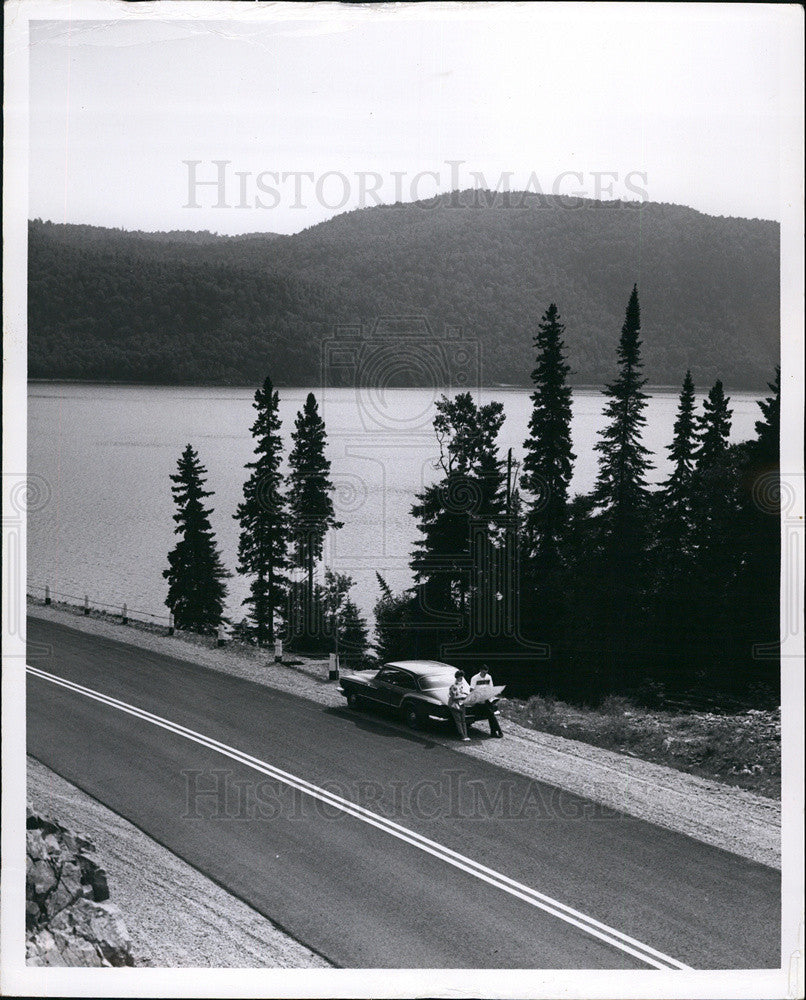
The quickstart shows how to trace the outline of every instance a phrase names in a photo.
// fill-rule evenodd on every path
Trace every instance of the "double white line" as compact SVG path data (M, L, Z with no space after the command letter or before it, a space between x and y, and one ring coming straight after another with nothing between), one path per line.
M132 705L29 665L26 670L32 675L149 723L203 746L333 807L461 870L561 920L657 969L691 971L690 967L663 953L591 917L388 819L348 800L228 745Z

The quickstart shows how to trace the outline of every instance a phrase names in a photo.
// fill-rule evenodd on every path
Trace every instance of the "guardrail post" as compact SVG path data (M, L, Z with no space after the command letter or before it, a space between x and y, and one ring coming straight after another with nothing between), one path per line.
M218 628L217 639L217 646L220 647L224 646L226 642L226 633L224 625L220 624Z
M84 615L89 617L90 611L89 604L88 595L85 594L84 599Z
M128 622L128 618L127 605L125 602L122 607L122 624L127 626Z
M50 589L47 584L45 587L45 605L50 605L51 603Z
M329 680L339 680L339 658L337 653L329 653Z
M274 647L274 663L282 663L283 657L283 644L282 640L277 639L279 640L275 640Z
M169 613L168 626L168 635L174 635L175 630L174 623L174 618L173 613Z

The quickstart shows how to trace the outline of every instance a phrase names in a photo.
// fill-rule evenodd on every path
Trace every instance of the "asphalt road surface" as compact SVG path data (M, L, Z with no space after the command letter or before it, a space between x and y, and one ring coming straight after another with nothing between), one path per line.
M427 732L414 734L379 718L318 704L191 664L35 619L28 619L29 648L46 643L52 654L28 656L27 746L33 756L125 818L338 966L357 968L731 969L780 967L780 872L442 747Z

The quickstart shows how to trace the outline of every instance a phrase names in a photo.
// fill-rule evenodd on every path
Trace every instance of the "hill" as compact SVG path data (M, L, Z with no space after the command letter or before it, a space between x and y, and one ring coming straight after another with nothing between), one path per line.
M637 281L641 298L646 375L653 384L678 385L687 366L701 387L719 377L734 388L763 388L779 356L779 225L770 221L711 217L681 206L542 198L525 203L482 192L463 192L425 203L375 207L346 213L289 237L269 233L227 238L207 233L138 233L35 221L29 225L29 373L32 378L75 378L170 382L253 384L269 369L278 384L315 384L320 376L320 344L338 322L373 324L378 317L425 316L437 335L445 326L458 327L479 346L483 383L527 384L533 360L532 335L542 311L555 300L564 322L575 382L600 384L614 375L616 345L630 288ZM402 323L386 321L376 334L395 348ZM395 372L397 384L418 384L424 377L414 365Z

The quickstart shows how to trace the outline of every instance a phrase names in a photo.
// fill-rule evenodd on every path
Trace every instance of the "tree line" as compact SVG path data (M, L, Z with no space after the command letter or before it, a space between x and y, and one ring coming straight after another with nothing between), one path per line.
M589 494L569 496L575 460L571 439L572 402L564 327L556 303L549 304L535 332L532 404L521 469L499 450L497 439L505 417L501 402L476 403L469 392L443 397L436 403L437 480L417 494L411 509L419 533L411 555L412 588L396 595L379 573L380 596L375 607L376 659L439 658L469 669L485 659L514 694L549 693L573 700L594 701L609 693L630 693L648 702L699 696L757 702L778 697L780 369L761 403L754 440L730 444L732 410L721 380L714 381L698 413L692 372L684 373L669 451L672 468L666 480L654 491L647 482L652 459L642 440L647 407L638 288L632 288L617 349L617 375L605 388L604 424L595 443L599 474ZM325 427L312 393L295 420L287 476L283 474L278 394L268 377L255 396L255 455L236 516L241 528L237 570L251 579L247 616L234 627L236 635L264 645L281 633L291 647L314 654L338 648L348 661L361 665L370 659L369 627L349 595L352 579L326 569L323 584L314 579L327 532L343 526L335 519ZM207 632L223 621L226 571L217 552L204 505L204 469L189 444L173 477L180 541L169 557L167 601L178 626Z
M641 351L638 287L629 298L617 351L618 375L606 388L605 422L597 439L598 476L588 495L568 496L575 458L571 442L571 394L563 326L555 303L545 311L535 336L532 405L522 469L515 477L495 445L504 416L500 403L477 405L468 393L438 402L434 428L439 445L441 479L418 494L412 509L420 535L411 559L414 588L395 595L380 577L381 596L376 607L379 658L443 658L469 668L481 659L495 663L496 675L509 684L511 693L549 693L574 700L596 701L608 693L629 693L649 702L692 696L755 701L779 697L779 494L780 368L761 405L755 440L730 445L732 411L721 380L715 380L698 414L691 371L684 374L669 453L673 470L659 489L651 490L646 477L653 465L642 439L647 401Z

